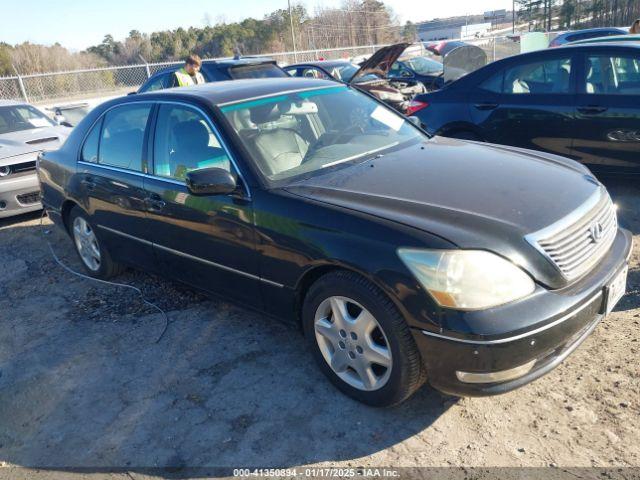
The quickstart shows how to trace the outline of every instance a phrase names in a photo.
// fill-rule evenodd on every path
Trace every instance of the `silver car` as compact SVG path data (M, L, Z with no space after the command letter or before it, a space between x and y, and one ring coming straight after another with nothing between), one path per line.
M39 184L36 173L36 158L41 151L58 149L66 139L70 132L70 128L57 125L42 112L30 105L21 102L0 100L0 218L7 217L41 209Z

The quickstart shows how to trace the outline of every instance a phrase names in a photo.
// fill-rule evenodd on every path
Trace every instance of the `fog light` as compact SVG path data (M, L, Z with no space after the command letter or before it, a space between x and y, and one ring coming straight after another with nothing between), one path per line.
M487 383L502 382L518 378L528 373L533 367L537 360L535 359L525 364L511 369L493 372L481 373L456 371L456 375L459 381L467 383Z

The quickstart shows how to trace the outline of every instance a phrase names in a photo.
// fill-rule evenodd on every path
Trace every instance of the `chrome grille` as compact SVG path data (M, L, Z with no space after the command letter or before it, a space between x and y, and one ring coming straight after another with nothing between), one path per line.
M617 219L615 207L606 191L603 189L598 192L597 196L586 203L584 207L589 207L584 215L569 223L561 221L546 229L532 236L537 245L548 257L562 273L565 278L570 281L578 278L592 269L610 249L617 232Z

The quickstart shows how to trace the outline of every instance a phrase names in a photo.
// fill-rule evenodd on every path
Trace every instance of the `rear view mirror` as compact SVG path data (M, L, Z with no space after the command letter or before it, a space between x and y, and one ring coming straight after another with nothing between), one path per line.
M186 184L190 192L195 195L219 195L233 193L237 187L236 177L228 171L224 169L212 167L193 171L186 174Z

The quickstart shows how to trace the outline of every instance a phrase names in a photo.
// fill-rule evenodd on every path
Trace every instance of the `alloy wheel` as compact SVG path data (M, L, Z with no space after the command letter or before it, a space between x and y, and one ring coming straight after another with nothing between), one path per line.
M91 271L96 272L100 269L101 261L101 256L99 246L94 232L88 222L83 217L75 217L73 224L73 236L76 247L83 262Z
M346 297L333 296L324 300L317 308L314 321L315 337L324 359L336 375L354 388L365 391L378 390L386 384L390 376L392 365L392 355L388 340L381 326L370 312L355 301Z

